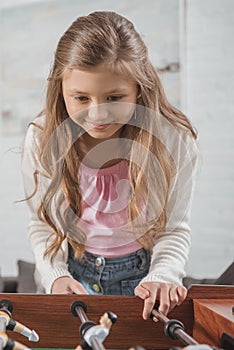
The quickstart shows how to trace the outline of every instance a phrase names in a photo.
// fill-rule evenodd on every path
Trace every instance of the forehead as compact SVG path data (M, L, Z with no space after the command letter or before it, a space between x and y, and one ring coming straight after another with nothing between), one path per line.
M64 88L75 89L82 89L82 91L88 91L94 89L105 90L109 91L115 88L121 88L130 89L136 86L136 82L130 77L115 71L108 69L103 65L101 66L92 67L88 70L74 69L67 69L64 74L62 80Z

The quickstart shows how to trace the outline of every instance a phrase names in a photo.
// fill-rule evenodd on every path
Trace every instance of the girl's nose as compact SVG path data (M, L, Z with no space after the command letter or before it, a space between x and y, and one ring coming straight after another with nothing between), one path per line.
M108 116L108 112L106 104L94 104L89 107L88 116L91 121L100 122L104 121Z

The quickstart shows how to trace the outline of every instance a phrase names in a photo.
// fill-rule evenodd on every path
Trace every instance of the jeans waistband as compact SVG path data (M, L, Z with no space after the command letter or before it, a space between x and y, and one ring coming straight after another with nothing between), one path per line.
M111 258L107 258L100 255L96 255L89 252L85 251L85 255L88 259L91 262L95 262L98 257L101 257L105 259L105 261L106 265L111 264L119 263L121 260L121 263L130 262L128 261L134 260L137 256L141 257L148 254L148 251L144 248L142 248L136 251L125 255Z
M118 257L108 258L85 251L84 254L83 261L87 261L92 264L92 263L95 264L98 258L102 258L105 262L105 266L116 264L120 264L119 263L123 264L132 262L136 260L136 258L140 258L142 260L149 258L150 254L150 252L144 248L142 248L134 252L124 255ZM74 258L74 254L71 246L69 244L69 258Z

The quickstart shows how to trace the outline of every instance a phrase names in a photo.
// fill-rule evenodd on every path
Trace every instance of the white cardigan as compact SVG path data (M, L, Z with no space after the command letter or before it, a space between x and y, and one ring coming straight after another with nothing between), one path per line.
M157 237L152 252L150 270L146 277L143 278L142 282L150 281L170 283L182 284L182 279L185 275L185 266L188 258L190 247L190 232L189 221L192 197L194 189L196 171L198 163L198 151L197 144L187 131L183 132L178 139L178 133L170 134L168 147L177 165L178 170L176 175L173 180L168 206L169 218L165 232L160 233ZM35 276L39 291L49 293L51 293L51 288L54 281L61 276L71 276L67 267L68 245L66 239L51 265L49 258L43 257L52 229L45 223L40 220L37 215L37 210L44 192L49 181L44 179L40 186L40 190L28 201L30 218L28 233L35 259L36 267L36 272ZM41 168L38 157L39 143L39 135L42 131L37 127L30 125L27 132L25 140L22 162L22 170L26 196L31 195L35 187L33 174L35 170ZM44 117L35 119L35 123L41 125L44 123Z

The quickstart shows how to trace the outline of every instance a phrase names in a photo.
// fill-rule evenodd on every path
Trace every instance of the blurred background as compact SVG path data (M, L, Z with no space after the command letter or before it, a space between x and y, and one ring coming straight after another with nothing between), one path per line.
M192 247L187 270L188 275L198 278L216 278L233 262L234 254L234 97L234 67L233 62L234 46L233 42L234 30L234 2L229 0L213 0L119 0L115 3L105 0L96 1L92 0L0 0L0 185L0 233L1 243L0 266L2 276L13 276L17 274L17 260L34 261L27 237L28 214L26 203L14 203L24 197L20 166L23 141L28 124L43 107L47 79L52 64L55 48L60 37L76 17L98 10L106 10L115 11L129 18L148 45L151 60L159 72L170 102L187 114L193 126L197 129L199 144L202 156L202 166L198 176L192 211L191 227Z

